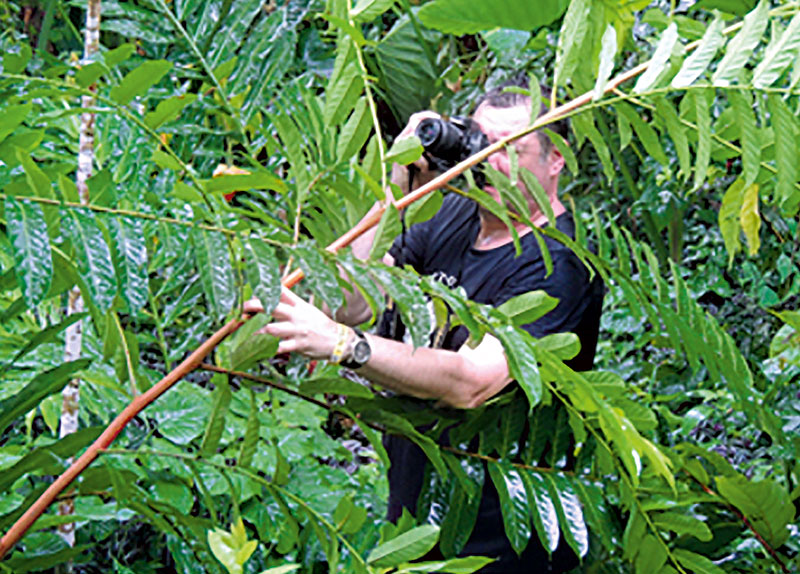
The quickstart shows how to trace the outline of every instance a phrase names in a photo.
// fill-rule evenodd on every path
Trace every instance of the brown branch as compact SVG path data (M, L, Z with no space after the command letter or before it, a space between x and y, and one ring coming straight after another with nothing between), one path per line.
M224 339L239 328L251 315L246 315L239 319L233 319L209 338L191 355L147 392L137 397L115 418L101 435L39 498L14 524L0 540L0 560L9 551L53 501L97 456L100 451L108 447L125 426L147 406L199 365L206 356ZM394 203L396 209L402 209L448 183L468 169L487 159L490 155L501 150L508 144L530 133L571 113L592 101L594 94L592 90L538 117L528 128L504 138L482 150ZM346 246L379 223L386 207L381 206L325 249L333 253ZM604 93L610 92L623 83L644 72L651 65L649 61L639 65L609 81L605 86ZM284 286L290 289L305 277L301 269L297 269L281 281ZM253 305L248 311L254 313L264 311ZM696 47L699 41L686 46L687 51Z

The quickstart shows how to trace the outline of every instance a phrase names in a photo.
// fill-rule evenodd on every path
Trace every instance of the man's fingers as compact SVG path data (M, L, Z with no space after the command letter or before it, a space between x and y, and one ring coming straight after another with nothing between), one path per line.
M255 297L253 297L245 302L243 306L243 313L253 315L259 313L264 312L264 308L259 299Z
M304 302L304 300L291 291L288 287L283 286L282 288L280 300L290 305L295 305L299 302Z
M281 338L285 338L294 335L297 329L291 322L282 321L280 322L274 322L267 325L258 331L256 332L259 334L267 334Z

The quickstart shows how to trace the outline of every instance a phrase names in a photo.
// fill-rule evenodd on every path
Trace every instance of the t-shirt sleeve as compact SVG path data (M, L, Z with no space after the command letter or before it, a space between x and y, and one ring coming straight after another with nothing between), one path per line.
M588 270L581 260L570 251L551 252L553 259L553 271L548 277L543 263L526 267L514 277L514 281L506 285L498 296L497 305L524 293L537 290L543 290L549 295L559 300L555 308L534 322L522 326L527 332L538 338L554 333L575 332L592 300Z

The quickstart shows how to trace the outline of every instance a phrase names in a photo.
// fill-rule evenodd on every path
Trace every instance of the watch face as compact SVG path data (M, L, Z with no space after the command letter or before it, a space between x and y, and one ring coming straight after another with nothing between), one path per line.
M367 341L361 338L355 345L353 350L352 359L356 362L362 365L368 361L371 355L371 349Z

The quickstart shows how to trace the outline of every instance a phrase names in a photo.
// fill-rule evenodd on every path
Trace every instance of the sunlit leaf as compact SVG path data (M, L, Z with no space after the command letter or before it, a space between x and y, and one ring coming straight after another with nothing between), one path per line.
M41 207L37 204L24 201L18 202L8 196L5 201L5 216L7 223L7 229L14 257L17 280L23 295L29 307L35 306L42 300L49 290L53 274L52 259L47 227Z
M782 74L787 67L797 60L800 47L800 13L796 13L779 38L768 45L762 58L754 70L752 83L757 88L762 89L771 86Z
M439 527L429 524L416 527L380 545L372 550L367 557L367 562L376 567L389 567L421 557L434 547L439 537Z
M708 27L698 47L687 57L678 73L671 82L671 86L678 89L687 87L696 81L708 67L715 56L720 47L724 44L725 40L722 34L723 22L721 18L716 17Z
M678 31L676 23L674 22L667 27L662 35L650 61L647 69L639 78L634 87L634 93L641 93L646 91L653 85L664 70L668 62L673 49L678 39Z
M91 295L93 304L103 313L110 308L117 293L117 279L111 257L111 253L103 232L99 226L95 217L91 211L83 209L73 209L65 212L62 221L62 228L72 239L76 254L78 272L86 284Z
M742 28L726 47L725 55L718 65L712 79L714 86L727 86L738 77L740 70L751 57L756 47L761 40L768 23L768 2L761 0L754 10L745 16Z
M600 60L594 90L593 101L599 100L603 97L606 85L611 75L614 65L614 60L617 50L617 35L614 26L609 23L602 37L601 43Z

